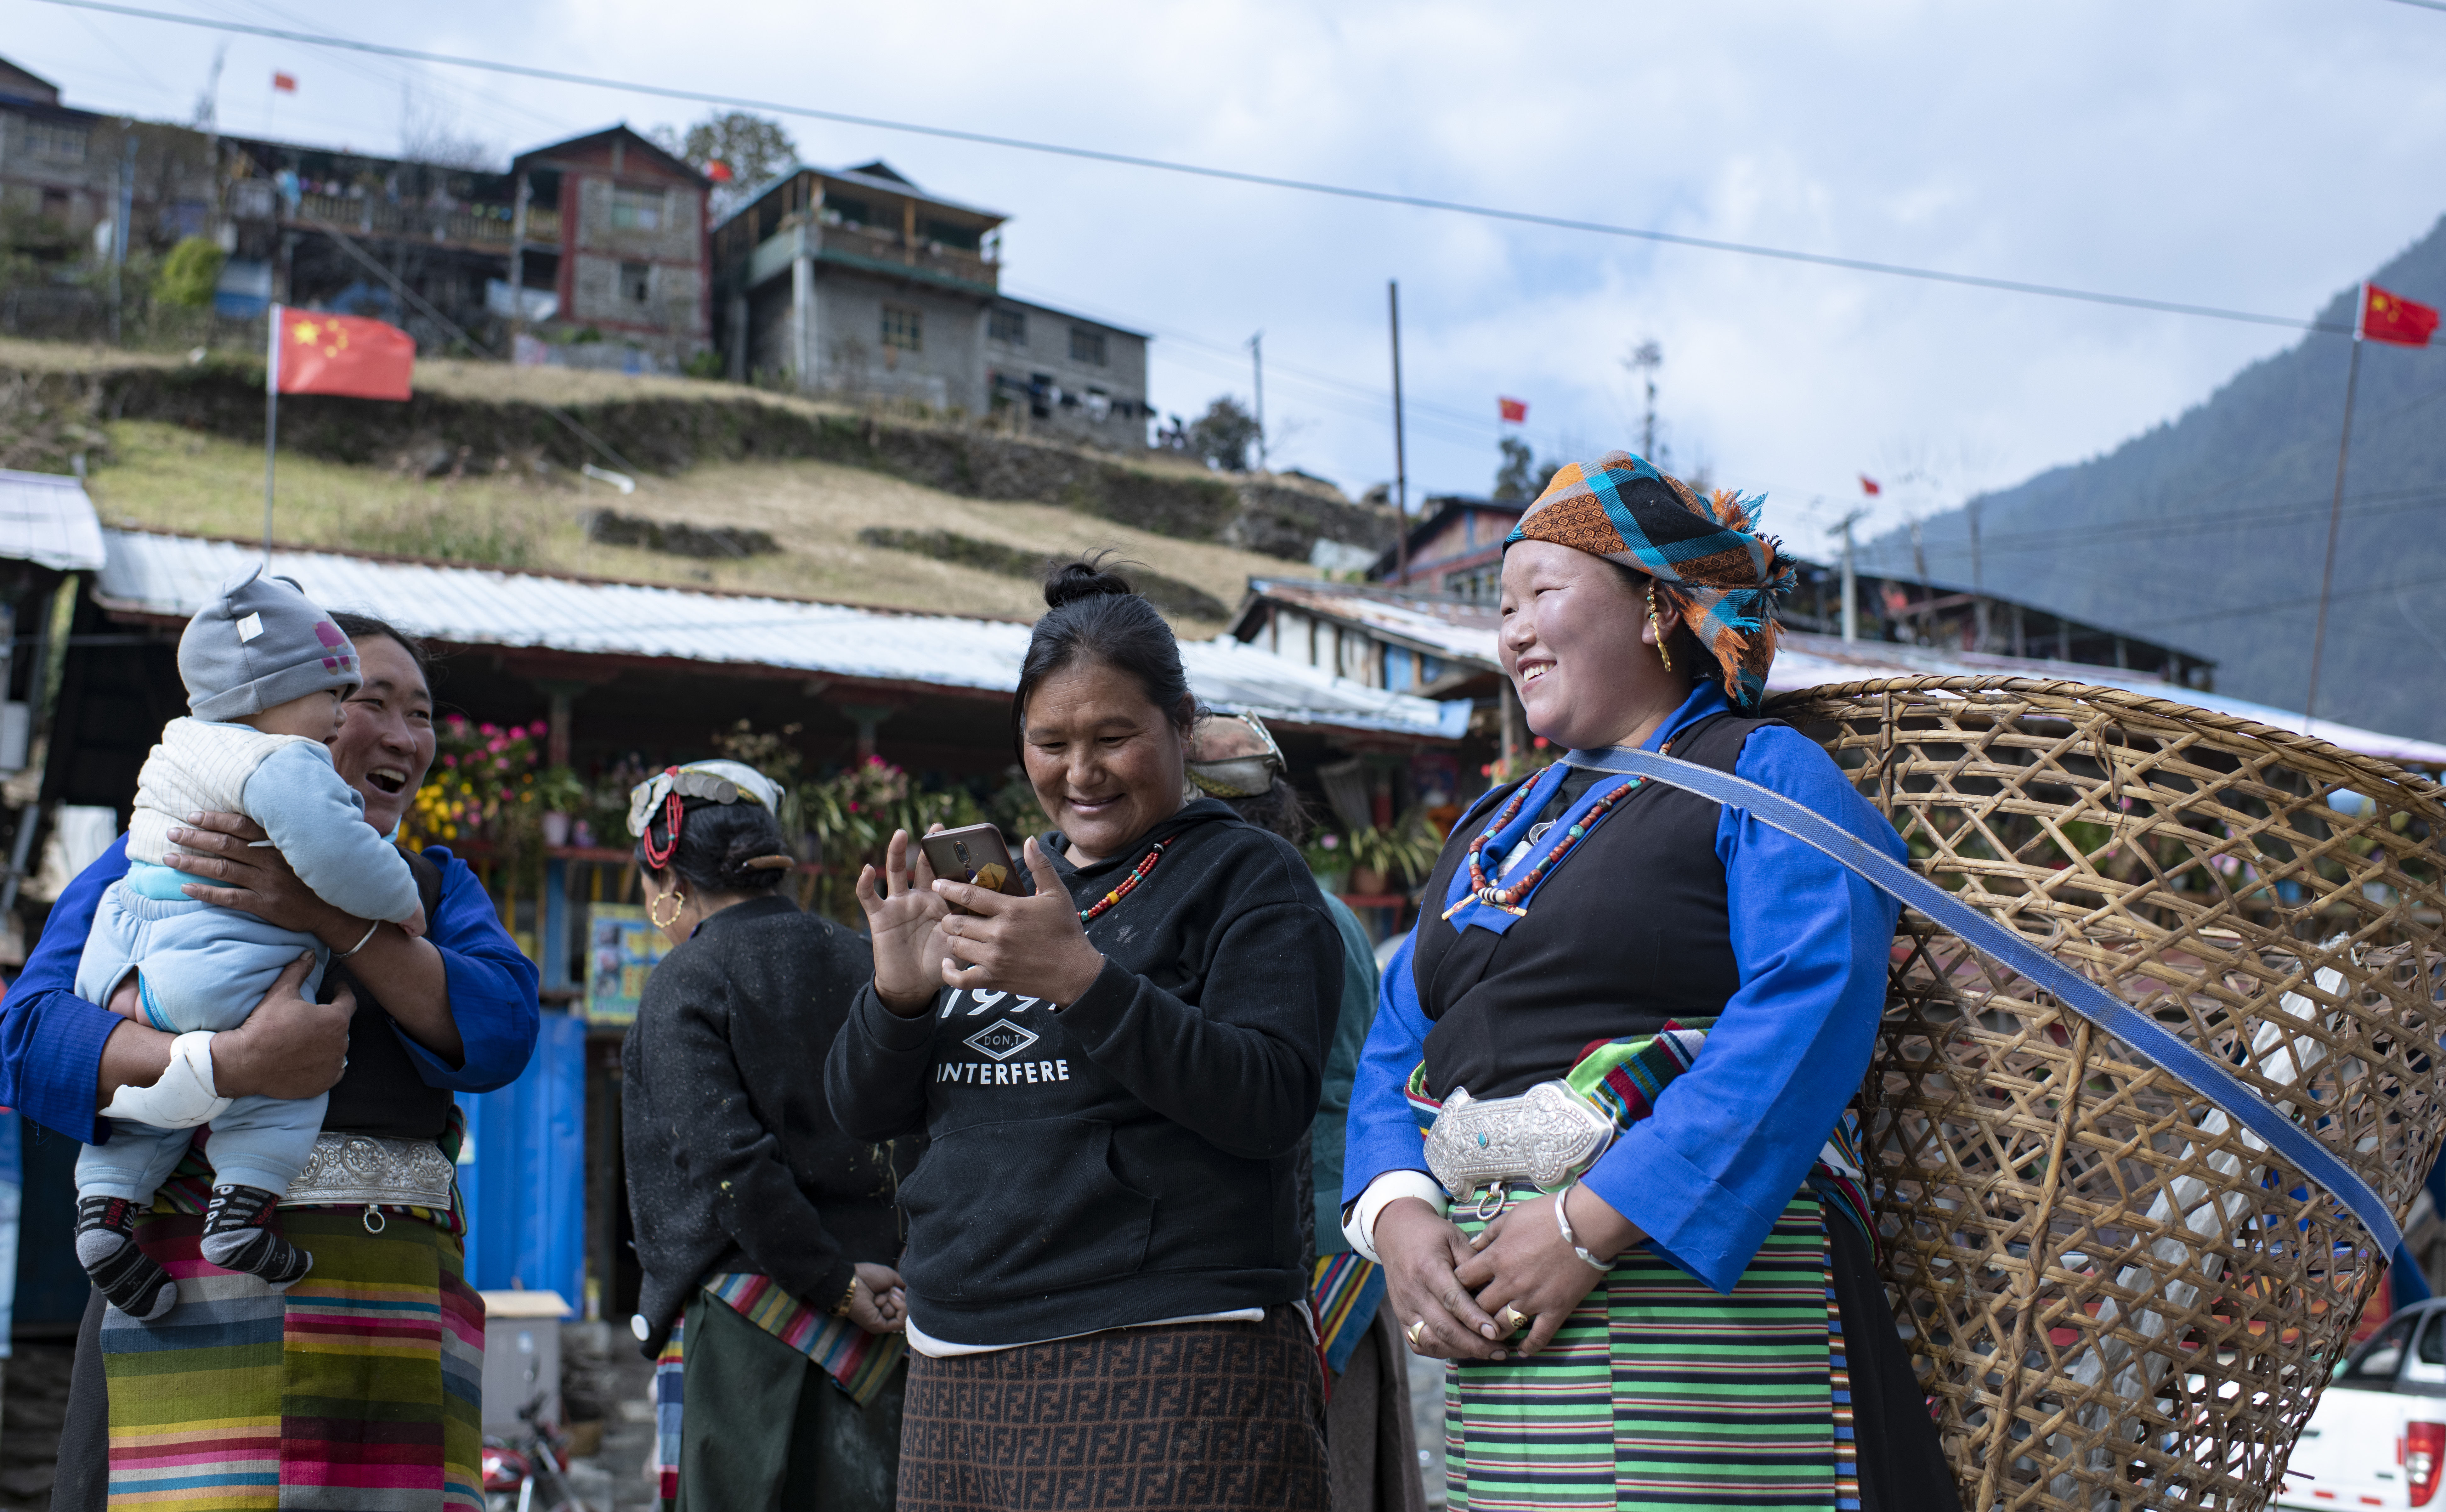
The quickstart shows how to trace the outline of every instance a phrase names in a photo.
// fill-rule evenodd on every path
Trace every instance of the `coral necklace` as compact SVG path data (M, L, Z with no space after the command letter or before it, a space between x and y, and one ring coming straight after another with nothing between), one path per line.
M1082 926L1111 908L1129 894L1156 867L1169 843L1167 840L1155 843L1149 853L1117 887L1089 907L1079 911Z
M1466 855L1471 889L1440 916L1446 921L1474 902L1520 917L1527 911L1519 903L1587 834L1614 805L1640 786L1643 779L1634 776L1598 800L1567 832L1562 840L1511 887L1498 887L1490 883L1482 864L1482 853L1495 835L1514 820L1535 782L1525 782L1499 813L1469 846Z

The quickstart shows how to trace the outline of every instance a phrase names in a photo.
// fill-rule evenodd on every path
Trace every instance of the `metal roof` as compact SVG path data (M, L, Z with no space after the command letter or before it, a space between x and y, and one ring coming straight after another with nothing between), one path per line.
M2125 689L2288 729L2304 729L2302 714L2171 682L2152 674L2083 663L1947 650L1882 642L1845 643L1838 637L1786 630L1767 681L1771 693L1886 677L2047 678ZM1441 596L1310 580L1251 579L1251 594L1365 629L1448 658L1486 667L1498 667L1496 641L1499 614L1494 607ZM2305 733L2342 747L2404 765L2435 770L2446 767L2446 745L2316 719Z
M0 470L0 558L25 560L59 571L93 570L104 565L104 543L99 519L80 479L75 476Z
M364 556L332 551L274 550L271 570L295 578L325 608L372 613L412 633L464 644L682 661L1003 693L1014 690L1030 632L1025 624ZM1372 689L1227 640L1182 644L1191 688L1203 701L1290 723L1455 739L1466 726L1469 707ZM109 529L98 532L108 552L94 591L109 609L176 619L191 618L228 581L254 567L261 551L239 542Z

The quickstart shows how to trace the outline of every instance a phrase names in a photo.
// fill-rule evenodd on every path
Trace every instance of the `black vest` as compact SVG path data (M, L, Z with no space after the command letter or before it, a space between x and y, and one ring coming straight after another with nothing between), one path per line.
M454 1099L450 1091L426 1084L375 995L342 962L336 962L326 972L321 999L329 1002L344 980L356 994L357 1009L350 1022L346 1070L329 1093L324 1127L326 1130L425 1140L440 1138ZM428 922L438 917L442 890L440 868L404 845L398 849L412 869Z
M1465 861L1466 848L1508 798L1508 792L1477 808L1452 835L1429 883L1413 959L1414 980L1422 1013L1435 1024L1424 1044L1428 1086L1439 1098L1463 1086L1477 1098L1512 1095L1565 1073L1593 1042L1657 1033L1668 1019L1715 1017L1740 983L1730 942L1726 882L1714 844L1722 808L1711 799L1648 781L1623 799L1538 887L1525 914L1504 935L1478 928L1460 930L1439 919L1451 876ZM1719 714L1695 722L1667 744L1671 756L1730 774L1751 730L1782 721ZM1533 849L1542 854L1558 837L1550 831ZM1612 786L1628 779L1606 773L1595 781Z

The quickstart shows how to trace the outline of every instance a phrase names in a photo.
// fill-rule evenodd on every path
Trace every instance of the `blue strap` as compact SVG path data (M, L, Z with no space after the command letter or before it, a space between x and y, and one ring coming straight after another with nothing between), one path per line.
M2393 1258L2402 1243L2401 1231L2383 1199L2335 1154L2233 1076L2223 1065L1856 835L1779 793L1738 776L1674 757L1628 748L1572 751L1564 758L1569 765L1653 779L1741 812L1823 852L1894 898L1923 913L1991 961L2021 974L2133 1050L2142 1059L2165 1070L2261 1139L2279 1156L2351 1208L2377 1241L2378 1254Z

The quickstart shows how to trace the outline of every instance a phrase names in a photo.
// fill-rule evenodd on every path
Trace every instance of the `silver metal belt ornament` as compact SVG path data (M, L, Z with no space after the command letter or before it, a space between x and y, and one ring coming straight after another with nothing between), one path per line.
M1617 1129L1609 1115L1560 1079L1544 1082L1516 1096L1474 1100L1465 1088L1453 1092L1425 1135L1425 1153L1431 1170L1457 1204L1483 1204L1482 1188L1500 1209L1509 1183L1524 1181L1545 1190L1557 1189L1586 1170L1609 1147Z
M455 1166L433 1141L326 1131L318 1135L305 1167L281 1200L280 1206L366 1206L366 1228L378 1234L385 1224L377 1208L384 1205L420 1206L446 1212L455 1206Z

